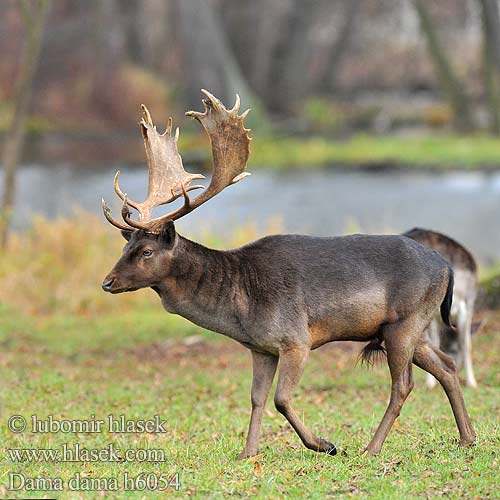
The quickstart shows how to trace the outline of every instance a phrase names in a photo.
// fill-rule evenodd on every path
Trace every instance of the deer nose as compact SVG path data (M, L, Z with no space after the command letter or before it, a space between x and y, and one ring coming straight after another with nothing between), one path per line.
M114 279L114 278L108 278L104 280L102 284L102 289L107 292L111 291L111 288L115 280Z

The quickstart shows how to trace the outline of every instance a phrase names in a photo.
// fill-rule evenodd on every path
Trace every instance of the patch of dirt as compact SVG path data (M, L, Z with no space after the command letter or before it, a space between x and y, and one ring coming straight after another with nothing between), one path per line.
M234 341L222 342L207 342L202 336L196 335L180 340L167 340L160 342L138 346L127 350L128 353L133 355L141 360L156 361L162 361L179 360L189 358L202 358L221 359L225 357L240 355L249 351Z
M159 342L132 347L126 351L142 360L146 358L151 360L206 356L233 355L250 352L250 351L234 341L230 340L226 342L216 342L206 341L204 337L200 335L195 335L179 340L175 340L169 339ZM357 355L364 343L346 342L333 342L323 346L316 351L318 355L323 356L327 353L331 355L335 353Z

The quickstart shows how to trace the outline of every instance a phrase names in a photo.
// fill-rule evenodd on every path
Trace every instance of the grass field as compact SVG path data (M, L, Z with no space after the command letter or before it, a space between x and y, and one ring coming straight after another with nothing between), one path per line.
M260 455L249 461L234 461L243 446L250 413L251 362L249 353L234 342L208 332L163 311L156 296L150 291L111 297L99 291L99 281L119 252L121 242L117 235L88 220L77 226L69 221L54 223L39 221L30 232L15 237L0 266L0 329L1 425L0 498L122 498L153 499L171 496L202 498L248 497L273 498L498 498L500 385L499 360L500 311L482 313L487 323L474 340L474 358L480 389L463 391L479 438L477 448L457 449L457 432L449 405L441 389L426 390L423 373L416 368L416 384L380 455L374 458L359 456L382 417L389 393L389 378L385 364L369 369L355 364L360 346L348 344L325 346L312 354L293 404L313 431L335 443L340 452L335 458L307 451L281 415L268 403L263 424ZM110 415L149 420L158 414L165 422L166 433L110 434L105 425L102 433L29 433L31 417L74 420L105 419ZM60 449L63 444L89 449L106 449L111 443L123 459L127 450L162 450L166 456L139 463L137 456L126 462L84 461L51 463L47 461L16 462L8 449ZM63 478L65 491L7 491L10 473L21 473L26 477ZM134 484L136 488L162 486L161 473L167 479L178 477L180 485L177 491L175 479L166 491L81 491L92 487L102 490L107 477L107 487L123 487L124 478L139 478ZM7 422L12 415L23 415L29 424L26 432L15 434L8 429ZM69 491L70 484L80 491Z
M383 413L389 392L389 378L384 364L369 370L356 364L358 346L333 345L313 352L294 404L315 432L332 440L341 451L335 458L306 451L283 418L268 404L263 425L260 456L244 462L233 461L243 445L249 415L250 355L235 343L199 329L151 304L144 311L90 318L76 316L22 317L4 307L0 312L2 426L0 433L4 450L0 468L0 494L4 497L42 498L42 492L7 492L9 473L20 472L26 477L62 477L66 482L77 472L84 478L136 477L141 473L178 475L181 489L168 488L167 494L200 498L246 497L355 498L498 498L499 400L499 349L500 313L487 313L488 324L475 341L475 359L480 387L477 391L465 389L465 397L479 437L477 448L457 449L457 434L449 405L441 389L426 390L422 371L416 370L416 386L378 458L360 457L360 451L370 438ZM7 429L7 418L17 415L70 419L126 415L129 419L148 419L158 414L166 421L166 434L65 434L14 434ZM34 448L57 449L64 443L98 450L112 443L119 449L165 449L165 463L11 463L6 448ZM162 498L167 492L66 492L45 493L45 498Z

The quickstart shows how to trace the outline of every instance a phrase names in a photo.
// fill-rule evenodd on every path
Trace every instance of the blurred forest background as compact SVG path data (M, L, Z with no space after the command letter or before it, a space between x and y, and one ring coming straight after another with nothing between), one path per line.
M237 90L246 106L253 108L252 125L261 132L265 125L289 134L324 134L335 137L358 131L381 133L424 128L500 131L500 20L497 0L306 0L256 0L251 2L228 0L44 0L49 7L44 34L36 42L41 43L30 111L26 156L38 159L84 161L94 155L96 160L116 160L117 151L104 148L76 149L85 156L76 155L73 141L113 141L137 122L138 104L145 101L162 122L169 112L179 116L184 110L200 106L200 88L205 87L229 103ZM15 98L30 33L43 16L34 16L33 23L22 14L24 3L27 10L37 10L37 1L3 0L0 22L0 130L5 134L12 120Z

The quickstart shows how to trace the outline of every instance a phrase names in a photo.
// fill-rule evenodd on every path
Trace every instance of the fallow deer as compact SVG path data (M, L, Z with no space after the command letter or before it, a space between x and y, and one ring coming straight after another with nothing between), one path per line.
M424 245L437 251L451 263L455 276L451 314L452 321L456 326L456 330L445 325L438 316L432 321L427 330L431 343L453 357L459 371L464 365L466 377L466 385L470 387L478 387L473 369L471 350L472 346L472 323L474 311L474 306L477 294L477 264L472 254L462 245L453 239L441 233L420 228L414 228L403 234ZM428 373L427 378L427 386L435 387L436 379Z
M468 416L453 360L428 341L424 331L440 308L444 323L449 324L453 285L453 272L447 261L436 252L402 235L326 237L287 235L268 236L240 248L224 251L209 249L178 234L173 222L196 209L226 188L249 175L246 171L250 139L242 121L248 112L238 115L239 99L230 111L208 91L203 91L205 112L187 112L201 123L210 139L213 159L213 173L209 186L191 200L190 192L201 187L190 183L202 176L185 172L177 147L178 129L173 135L171 118L164 134L158 134L146 107L140 124L148 160L149 182L147 199L142 202L133 201L119 188L117 171L114 183L115 191L122 201L122 221L115 220L103 199L104 216L120 230L127 241L121 257L101 285L106 292L118 293L150 287L160 296L163 306L168 312L178 314L205 328L230 337L249 349L253 357L252 409L246 444L239 459L257 455L263 409L279 363L279 372L274 401L277 410L284 415L308 449L334 455L337 449L329 441L315 436L304 424L290 402L304 369L310 351L332 341L346 340L368 342L362 351L366 360L377 351L386 351L392 382L390 401L380 424L364 452L371 454L378 453L413 386L412 363L434 375L441 383L449 399L460 435L459 445L473 445L476 437ZM183 197L182 206L161 217L152 218L152 209ZM139 213L137 220L132 218L130 207Z

